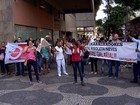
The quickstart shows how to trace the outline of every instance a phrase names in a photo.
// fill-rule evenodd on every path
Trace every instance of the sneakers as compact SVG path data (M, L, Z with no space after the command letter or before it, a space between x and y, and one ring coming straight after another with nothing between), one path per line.
M97 75L97 72L95 72L94 75Z
M61 77L61 74L58 74L59 77Z
M134 81L130 81L130 83L138 83L138 81L132 80Z
M74 81L73 84L76 84L77 82L78 81Z
M34 82L30 81L30 85L33 85L33 83Z
M93 72L90 73L93 74Z
M4 75L4 73L1 73L1 75Z
M63 73L66 75L68 75L68 73Z
M59 77L61 77L61 74L58 74ZM66 73L63 74L68 75L67 71Z
M81 82L81 85L84 86L85 86L85 84L82 80ZM77 84L77 81L74 81L73 84Z
M82 80L81 85L84 86L85 86L85 84Z
M42 83L42 81L38 80L37 81L38 83Z
M114 80L118 80L118 77L115 77Z

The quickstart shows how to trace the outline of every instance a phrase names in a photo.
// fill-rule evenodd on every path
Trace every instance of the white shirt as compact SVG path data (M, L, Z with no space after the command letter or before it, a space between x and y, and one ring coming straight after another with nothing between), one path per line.
M93 36L88 43L88 45L89 45L94 42L95 42Z
M64 56L62 47L55 46L57 47L55 47L56 51L56 60L64 59Z

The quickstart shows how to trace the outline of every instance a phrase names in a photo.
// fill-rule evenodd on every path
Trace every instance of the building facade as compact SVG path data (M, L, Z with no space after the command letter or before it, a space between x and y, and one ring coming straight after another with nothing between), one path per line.
M79 34L81 36L87 36L94 35L94 26L95 28L94 23L94 14L92 13L77 13L76 16L76 24L77 34Z
M91 0L76 0L78 1L73 0L69 1L61 0L0 0L0 26L0 40L3 41L12 42L18 37L22 37L23 41L30 37L34 39L44 37L49 34L51 38L55 41L60 37L62 37L65 33L69 39L73 37L76 38L76 17L74 14L70 14L68 13L83 12L92 12L92 9ZM78 3L81 2L81 4Z

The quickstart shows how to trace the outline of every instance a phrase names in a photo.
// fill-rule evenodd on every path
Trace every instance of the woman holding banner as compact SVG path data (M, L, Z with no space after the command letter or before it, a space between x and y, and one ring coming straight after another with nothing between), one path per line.
M43 60L43 64L45 72L48 73L49 73L48 68L48 64L51 54L51 50L49 44L47 44L47 42L43 39L41 42L41 52Z
M111 78L114 76L115 76L114 79L117 80L118 80L119 69L120 63L119 61L114 61L116 60L112 61L114 60L108 60L109 62L108 61L109 65L108 77ZM119 35L118 34L114 34L112 43L120 43L121 41L119 39ZM113 73L112 68L113 64L115 67L115 75L113 75L112 71Z
M126 34L132 41L137 43L138 45L136 50L137 54L137 63L133 63L133 71L134 79L131 81L129 82L134 83L138 83L139 78L138 80L138 76L140 76L140 36L138 36L138 39L136 39L133 37L128 34L130 33L126 33ZM140 81L139 81L139 85L140 85Z
M22 52L27 54L26 58L27 56L27 64L29 75L30 82L32 82L32 72L31 74L32 70L31 72L31 66L33 66L36 77L37 82L41 82L39 81L39 77L37 69L36 56L35 57L36 52L36 48L37 47L33 46L33 43L30 39L27 43L27 45L24 50L24 51Z
M10 74L8 64L5 64L4 60L5 56L5 42L1 42L0 53L0 61L1 71L1 75L4 75L5 72L5 68L7 70L7 74Z
M25 76L24 70L25 72L24 67L24 62L17 62L16 65L17 69L16 76L23 75L21 76ZM21 43L22 42L22 38L20 37L18 37L17 40L16 44L17 43Z

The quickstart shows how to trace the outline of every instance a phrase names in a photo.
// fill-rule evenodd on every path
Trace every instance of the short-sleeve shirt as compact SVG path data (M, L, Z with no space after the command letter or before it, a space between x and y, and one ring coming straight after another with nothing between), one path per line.
M27 50L26 60L27 59L28 60L32 60L36 61L35 52L36 47L33 47Z
M64 59L64 56L62 47L55 46L57 47L55 47L56 51L56 60L59 60Z

